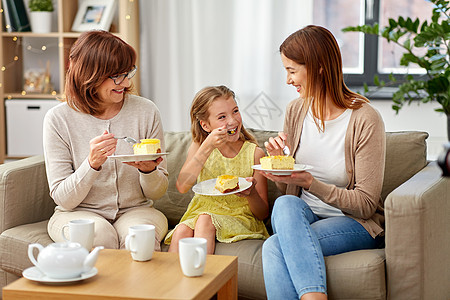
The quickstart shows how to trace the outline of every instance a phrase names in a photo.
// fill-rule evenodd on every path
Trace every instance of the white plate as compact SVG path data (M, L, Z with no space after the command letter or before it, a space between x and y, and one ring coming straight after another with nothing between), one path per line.
M48 277L44 274L36 267L31 267L26 269L22 273L25 278L26 278L30 280L48 284L65 284L83 280L90 278L94 276L98 273L98 271L95 267L90 270L89 272L85 273L83 273L79 276L74 278L58 279L54 278L50 278Z
M155 160L160 157L169 154L167 153L159 153L155 154L151 154L135 155L134 154L130 155L114 155L108 156L109 158L116 159L121 162L125 162L144 161Z
M217 179L215 178L201 182L200 182L191 188L195 193L203 195L212 196L218 196L229 195L237 193L245 190L249 188L252 184L252 182L249 182L244 178L239 177L239 189L226 193L221 193L219 190L215 189L215 184Z
M279 170L263 169L262 170L261 165L253 165L252 167L253 169L262 171L274 174L275 175L289 175L295 172L301 172L307 170L312 169L312 166L301 164L294 164L294 169L292 170Z

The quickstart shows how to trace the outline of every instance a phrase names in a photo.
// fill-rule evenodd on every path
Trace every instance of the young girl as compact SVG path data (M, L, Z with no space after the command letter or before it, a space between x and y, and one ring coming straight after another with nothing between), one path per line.
M169 252L177 252L179 240L186 237L202 237L207 239L207 251L209 255L214 253L216 237L219 242L229 243L245 239L266 239L269 235L262 220L268 216L269 210L267 195L267 180L260 174L254 174L251 166L259 163L260 158L264 156L263 150L257 146L255 138L244 129L241 116L235 98L234 92L224 86L202 88L196 95L191 106L191 129L193 141L188 151L188 155L177 179L177 189L182 193L186 193L197 182L201 182L227 174L245 178L253 183L250 188L237 194L221 196L207 196L196 194L189 205L179 224L166 236L165 243L170 244Z

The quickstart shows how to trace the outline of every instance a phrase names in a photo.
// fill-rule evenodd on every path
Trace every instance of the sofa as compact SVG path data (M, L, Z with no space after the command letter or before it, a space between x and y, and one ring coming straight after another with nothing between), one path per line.
M327 281L329 299L450 299L450 178L445 178L437 164L426 160L426 139L429 134L422 132L393 132L386 134L386 149L385 176L382 196L385 201L386 230L385 235L385 248L357 251L326 257ZM27 248L30 243L48 244L52 242L47 233L47 223L55 205L50 197L45 171L45 163L41 155L0 165L0 284L4 286L19 277L24 269L32 265L27 256ZM238 256L238 291L240 299L266 299L262 269L261 254L262 240L245 240L229 244L217 243L215 254ZM189 132L166 132L165 136L169 177L169 187L165 196L155 202L155 206L167 216L170 229L177 224L194 193L179 194L175 186L176 178L184 162L191 139ZM274 131L248 130L255 135L260 145L270 137L278 134ZM280 194L273 183L269 181L269 199L271 206ZM270 217L265 222L270 231ZM167 251L167 246L163 245L163 251Z

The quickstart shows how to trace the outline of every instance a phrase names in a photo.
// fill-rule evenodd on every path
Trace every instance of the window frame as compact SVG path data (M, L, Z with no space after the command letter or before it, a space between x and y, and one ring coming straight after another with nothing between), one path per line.
M360 93L364 93L364 85L366 84L371 90L370 94L371 98L384 99L392 100L392 95L397 89L406 73L391 73L398 81L394 83L390 83L388 87L378 88L374 83L374 77L378 76L379 81L390 82L390 73L380 73L378 70L378 61L380 57L379 52L381 50L379 47L379 42L382 37L375 35L359 33L364 35L363 52L363 74L348 73L344 73L344 80L347 86ZM380 0L365 0L365 24L368 25L380 24L380 19L381 9ZM373 15L372 18L368 18L368 2L373 2L372 11ZM417 79L421 74L410 74Z

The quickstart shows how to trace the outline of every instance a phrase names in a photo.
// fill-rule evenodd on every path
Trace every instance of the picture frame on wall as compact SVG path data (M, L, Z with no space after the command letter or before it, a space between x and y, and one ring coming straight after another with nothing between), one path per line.
M111 25L113 18L115 10L116 4L116 0L83 0L79 5L78 10L74 22L72 26L72 31L81 32L98 29L99 30L104 30L108 31Z

